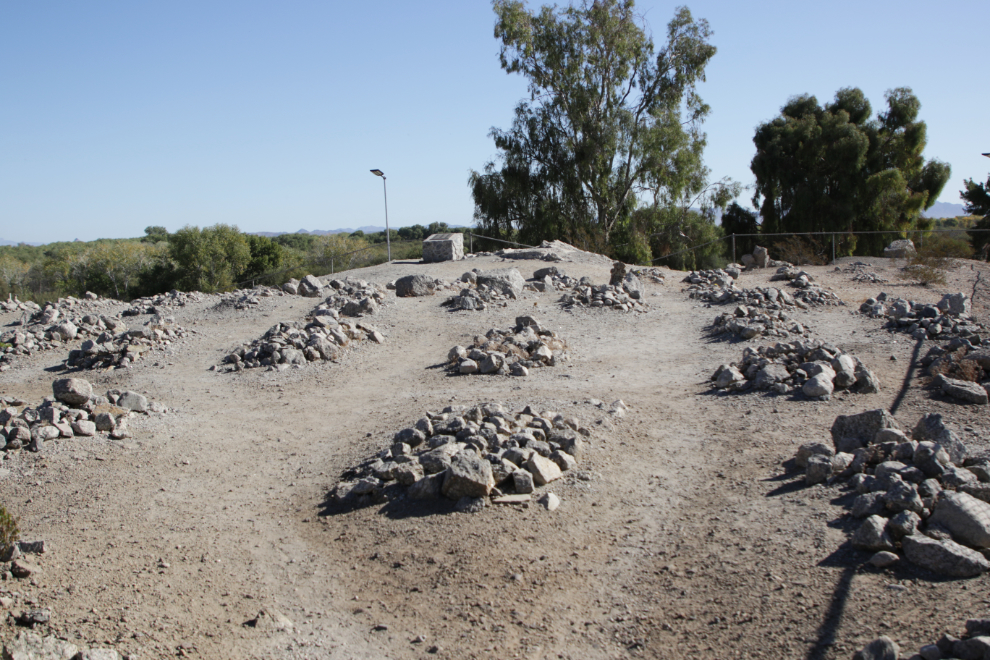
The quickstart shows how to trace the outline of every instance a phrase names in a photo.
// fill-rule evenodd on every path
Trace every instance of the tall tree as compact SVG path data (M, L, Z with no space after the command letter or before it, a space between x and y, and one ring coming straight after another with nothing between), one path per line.
M566 7L546 6L532 13L521 0L494 0L496 38L501 42L500 63L505 72L523 74L529 81L529 99L519 103L510 129L490 131L499 152L497 162L487 163L483 173L472 172L469 180L475 204L475 217L480 231L495 236L517 235L526 243L554 237L602 250L607 246L614 231L639 207L652 211L674 207L704 190L708 173L701 158L706 139L700 128L709 111L696 89L716 49L709 42L711 32L705 20L694 20L688 9L680 7L668 26L666 44L657 50L645 23L635 14L633 0L597 0Z
M169 253L176 266L179 277L178 284L183 290L190 291L214 292L232 289L250 261L251 254L248 242L235 225L218 224L204 229L188 225L168 236Z
M859 89L847 88L837 91L834 102L821 107L814 96L804 95L792 98L782 109L780 116L758 127L754 139L757 152L750 165L757 181L753 201L761 210L763 232L844 232L872 230L893 232L887 235L845 237L841 251L848 254L858 247L863 253L878 253L894 236L894 232L931 226L919 213L934 204L950 176L950 166L937 160L925 161L922 154L926 145L926 124L918 119L920 103L909 88L890 89L886 94L887 109L873 119L871 105Z
M978 183L972 179L964 180L965 190L960 192L960 196L965 202L964 209L968 214L983 216L981 220L977 221L973 228L983 230L990 230L990 175L986 183ZM990 258L990 252L987 248L990 243L990 231L969 231L973 249L985 259Z

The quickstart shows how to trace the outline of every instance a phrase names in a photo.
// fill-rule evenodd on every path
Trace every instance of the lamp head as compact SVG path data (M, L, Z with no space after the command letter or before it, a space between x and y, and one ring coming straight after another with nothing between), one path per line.
M372 169L371 172L377 176L385 178L384 177L384 173L379 169Z

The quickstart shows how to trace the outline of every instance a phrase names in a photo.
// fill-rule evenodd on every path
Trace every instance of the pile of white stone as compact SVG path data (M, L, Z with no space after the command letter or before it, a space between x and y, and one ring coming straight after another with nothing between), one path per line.
M314 275L308 275L300 281L291 280L282 287L286 293L308 297L325 297L325 302L316 309L329 308L334 309L345 315L357 317L376 313L380 305L384 304L387 294L387 287L349 276L344 279L331 279L325 283Z
M764 346L754 349L750 347L745 348L740 362L721 365L712 376L714 387L731 392L768 391L784 394L801 391L807 397L819 400L828 400L837 388L859 393L875 393L879 391L879 383L875 375L857 358L841 351L833 345L814 340L808 340Z
M796 465L806 469L805 478L808 484L843 481L859 494L852 503L850 516L864 520L849 540L854 547L875 553L869 562L878 567L889 566L901 560L898 551L911 563L941 575L952 577L973 577L990 570L990 562L983 555L990 547L990 458L969 456L966 446L938 414L925 414L909 435L898 429L897 421L885 410L873 410L855 415L837 417L831 429L832 445L819 442L802 445L795 458Z
M119 301L104 299L94 299L85 301L69 298L41 308L33 303L25 303L25 314L20 320L14 323L15 329L0 333L0 371L5 371L17 356L28 356L39 352L64 348L67 342L86 337L96 337L107 331L122 328L123 324L111 308L120 305Z
M515 328L504 330L492 328L483 336L475 336L472 347L456 346L449 351L447 364L450 371L462 374L483 374L527 376L532 369L556 366L566 359L565 351L566 343L532 316L521 316L516 318Z
M790 285L798 289L792 293L778 287L757 287L750 289L740 289L734 286L738 271L731 268L692 272L683 280L691 285L687 289L691 298L718 304L737 303L766 309L777 310L792 308L807 309L814 306L837 305L843 304L835 293L814 283L808 274L802 271L795 273L793 268L785 267L779 270L795 276L790 279ZM775 276L771 280L789 279Z
M921 647L916 655L908 656L902 655L898 643L886 636L882 636L872 641L854 655L852 660L897 660L902 657L911 660L938 660L956 658L960 659L973 658L981 659L990 657L990 619L968 619L965 624L965 632L958 638L946 632L937 642Z
M82 647L53 635L42 636L31 631L21 630L15 638L3 642L3 657L21 660L121 660L122 656L114 648L104 647ZM26 612L16 619L20 625L32 627L47 624L51 613L49 609L35 609Z
M457 502L458 510L476 512L491 503L521 504L529 501L537 490L546 486L576 467L585 449L584 439L591 434L577 419L552 412L537 412L528 407L515 414L499 403L488 403L472 407L450 406L439 413L429 412L412 426L395 433L390 445L369 461L346 472L331 494L339 504L362 506L399 500L435 500L443 497ZM541 500L550 509L556 508L559 498L547 492ZM609 410L620 416L625 409L625 404L617 400Z
M122 312L122 316L137 316L143 314L161 314L160 308L177 307L183 307L187 305L201 302L212 296L198 292L184 292L173 289L170 292L131 300L131 307Z
M250 289L237 290L226 294L222 294L218 303L214 305L214 309L223 309L232 308L236 310L245 310L255 308L261 305L261 298L281 297L288 294L278 287L272 287L260 285L254 288Z
M165 407L150 401L138 392L111 390L104 396L94 395L92 386L87 380L76 378L56 379L52 384L53 396L46 397L40 405L30 407L24 400L8 397L0 397L0 440L4 440L3 450L8 451L23 449L36 452L42 450L45 442L61 438L92 437L102 434L113 439L130 438L126 420L136 413L167 412Z
M971 316L971 302L965 293L945 294L937 304L923 303L892 297L882 291L876 298L871 298L860 305L860 312L874 318L888 318L884 327L892 331L909 333L914 339L951 339L955 337L965 338L971 345L978 346L983 343L979 333L986 329Z
M87 369L129 368L136 362L155 352L162 352L179 340L189 336L190 331L177 324L173 316L163 316L156 314L143 327L128 329L121 321L104 317L101 322L106 329L94 338L83 341L79 349L70 350L66 362L67 367Z
M873 266L872 264L863 262L855 262L845 267L836 266L834 271L848 274L852 274L852 281L860 283L886 283L889 281L875 272L867 269Z
M486 270L475 269L464 273L459 280L461 288L457 295L451 296L442 304L455 311L460 310L481 311L492 305L506 306L509 300L517 299L526 287L526 283L518 269L514 268ZM436 288L443 288L444 282L438 282Z
M593 285L589 278L582 278L572 290L561 298L560 302L567 308L577 306L595 308L610 308L617 311L646 311L646 305L643 300L645 293L642 281L634 272L626 270L626 266L621 262L614 261L609 284Z
M716 334L732 334L744 339L750 339L763 336L787 338L793 336L808 336L809 332L806 326L790 318L786 312L778 310L769 310L763 311L758 307L739 305L731 312L721 314L713 320L712 331Z
M353 341L370 340L380 344L384 342L384 337L375 326L365 322L341 318L335 309L322 305L313 311L308 323L277 323L260 338L246 345L242 345L226 356L227 371L239 371L250 368L267 367L271 370L282 370L295 365L302 366L310 362L338 361L343 351Z

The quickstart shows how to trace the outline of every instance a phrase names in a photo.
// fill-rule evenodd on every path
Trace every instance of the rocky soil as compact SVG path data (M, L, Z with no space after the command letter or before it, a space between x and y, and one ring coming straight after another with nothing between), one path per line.
M986 617L988 573L949 579L911 562L891 537L897 560L882 568L850 540L865 521L849 514L860 484L830 477L812 485L792 458L809 441L830 444L835 418L881 408L904 429L914 429L925 414L940 413L973 457L990 453L988 407L947 395L928 368L950 352L959 366L980 347L973 341L990 313L987 265L960 261L943 289L914 286L895 277L901 261L869 259L868 278L852 259L821 267L802 266L808 288L773 279L781 265L741 271L734 284L747 299L714 301L680 290L684 273L640 277L636 313L620 313L609 260L554 245L552 265L577 282L589 278L588 304L563 305L552 273L538 286L533 274L548 265L536 249L435 264L398 262L347 273L369 284L361 298L384 342L354 341L332 361L312 360L283 369L246 369L234 375L211 369L279 324L302 328L313 322L316 301L301 295L258 295L224 304L215 296L165 296L134 308L172 317L189 334L123 369L75 371L63 362L89 335L59 341L59 349L19 354L0 375L0 397L37 409L59 377L85 377L96 392L140 394L169 412L128 416L126 439L105 432L43 441L41 451L7 450L0 466L0 501L18 518L22 539L45 546L24 545L24 556L0 566L0 640L7 644L28 632L91 650L110 649L126 657L277 658L849 658L882 634L910 653L950 636L969 641L966 620ZM875 376L880 391L860 393L837 387L827 401L764 390L742 395L710 387L717 367L739 361L744 347L813 341L858 358ZM395 441L420 421L469 415L478 432L454 439L507 479L490 489L484 466L459 459L464 474L480 473L489 506L476 506L468 479L435 499L381 496L403 471L388 466L437 448ZM508 328L527 315L567 342L568 360L518 376L462 377L446 370L450 346L472 346L480 328ZM532 285L483 309L452 310L442 304L454 291L399 298L385 286L409 274L456 283L466 271L517 268ZM910 304L911 322L858 310L881 292ZM713 334L712 320L725 312L727 325L756 328L774 338L744 342L738 334ZM959 291L972 301L965 323L941 323L952 314L936 304ZM812 291L827 304L787 305L768 299L772 291ZM563 445L552 433L585 440L573 467ZM13 331L26 310L0 311L0 332ZM540 487L534 473L553 464L562 475ZM377 480L364 494L339 490L369 476ZM942 361L938 376L962 378L970 372ZM333 296L325 281L315 285L312 298ZM530 501L498 505L496 498L522 495ZM81 419L67 403L61 418ZM129 328L144 323L123 315Z

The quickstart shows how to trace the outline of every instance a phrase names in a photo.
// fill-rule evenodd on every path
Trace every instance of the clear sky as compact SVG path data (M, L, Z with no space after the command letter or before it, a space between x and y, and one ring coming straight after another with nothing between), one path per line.
M243 231L290 231L384 225L382 181L368 172L380 167L388 177L389 220L392 227L437 221L469 226L473 217L467 175L496 155L489 128L509 126L515 104L525 96L525 81L499 69L491 6L485 1L380 2L128 1L73 2L0 2L0 239L33 242L139 236L147 225L162 225L173 231L184 225L237 224ZM717 50L701 93L711 107L706 158L714 179L726 176L750 185L754 127L776 115L790 96L808 92L827 102L841 86L859 86L878 110L886 89L909 85L920 99L930 141L925 155L951 163L952 177L939 201L958 203L963 178L986 181L990 160L979 155L990 150L990 88L986 80L990 1L932 2L902 0L749 3L704 0L687 5L712 25ZM660 42L676 5L644 0L636 4Z

